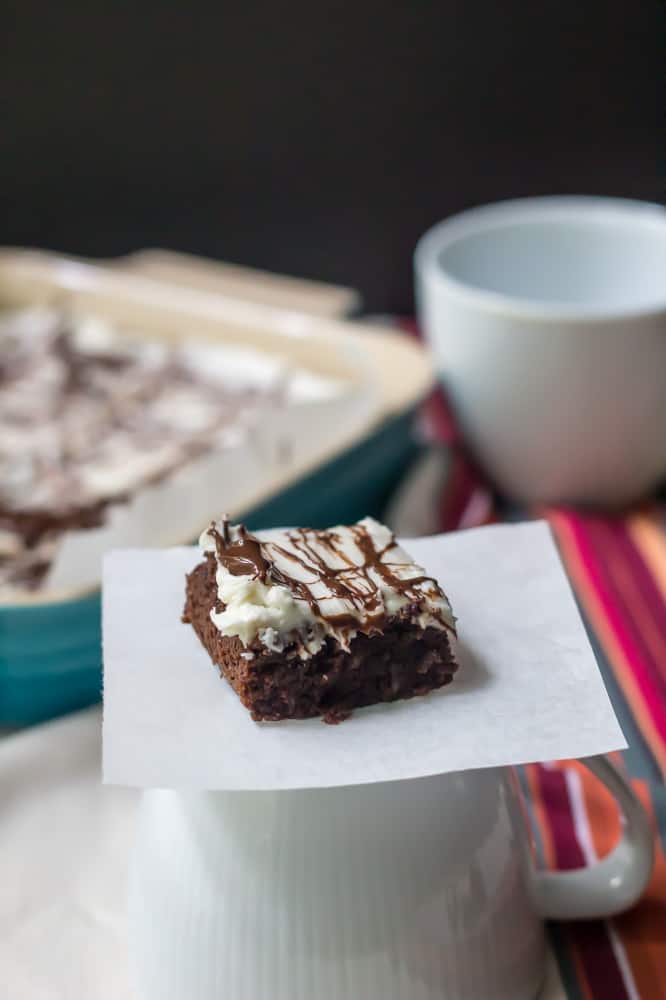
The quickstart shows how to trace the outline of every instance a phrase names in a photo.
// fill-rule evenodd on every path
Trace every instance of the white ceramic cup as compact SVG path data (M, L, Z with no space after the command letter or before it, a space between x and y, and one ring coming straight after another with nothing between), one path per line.
M652 837L647 818L627 783L604 757L586 762L614 794L626 819L621 840L609 856L590 868L558 874L534 870L515 775L508 769L473 771L393 783L307 791L185 794L154 789L143 794L131 877L129 939L137 992L141 1000L441 1000L534 1000L544 975L545 945L542 918L604 917L631 906L644 889L652 868Z
M467 440L486 472L505 494L525 502L575 502L616 508L643 496L666 475L666 211L659 206L629 200L588 197L551 197L509 201L470 210L436 225L420 241L414 254L418 312Z

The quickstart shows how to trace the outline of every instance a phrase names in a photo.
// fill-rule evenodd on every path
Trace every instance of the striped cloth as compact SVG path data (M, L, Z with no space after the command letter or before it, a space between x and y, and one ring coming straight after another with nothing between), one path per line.
M666 995L666 507L656 503L620 516L587 515L568 508L544 509L534 512L550 522L610 695L630 748L613 759L628 774L655 827L656 867L644 899L629 912L613 920L551 925L551 936L565 990L572 1000L656 1000ZM542 863L557 870L579 867L607 854L619 836L620 820L614 802L603 786L581 765L571 760L530 765L519 769L519 776L532 816ZM466 455L445 401L439 392L426 406L426 422L431 438L445 444L450 451L449 473L439 504L438 516L442 530L454 530L517 515L496 501Z

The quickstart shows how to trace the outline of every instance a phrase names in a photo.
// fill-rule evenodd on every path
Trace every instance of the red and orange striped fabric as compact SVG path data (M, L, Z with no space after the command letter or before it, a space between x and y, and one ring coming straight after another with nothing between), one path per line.
M549 520L610 695L630 748L615 759L629 776L654 823L657 865L643 900L629 912L614 920L552 925L551 935L564 987L573 1000L665 1000L666 989L666 508L656 503L622 516L593 515L562 508L531 512ZM578 867L605 855L617 840L620 820L611 796L581 764L571 760L521 767L519 776L531 811L543 864L558 869ZM451 449L451 474L440 502L441 526L445 531L501 519L502 513L465 454L444 399L439 395L428 404L427 417L433 436ZM503 512L514 518L516 511Z

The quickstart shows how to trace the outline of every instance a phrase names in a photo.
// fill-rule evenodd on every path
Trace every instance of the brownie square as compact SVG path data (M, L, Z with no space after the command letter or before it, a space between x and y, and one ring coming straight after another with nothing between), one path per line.
M274 721L322 716L326 722L340 722L355 708L423 695L450 682L457 668L447 630L430 626L422 627L415 619L419 609L412 603L387 618L381 630L369 634L358 631L344 648L336 637L327 635L319 649L304 657L297 653L298 639L294 638L280 651L270 650L258 638L246 645L239 636L221 634L210 615L220 608L216 585L216 559L210 552L188 577L183 621L191 624L221 675L225 677L256 721Z
M200 543L205 558L187 578L183 621L192 625L204 647L257 722L321 716L328 722L342 721L356 707L421 695L449 683L456 669L451 642L456 622L447 598L437 582L411 560L388 528L368 517L354 525L321 530L301 528L252 534L242 525L231 526L226 516L203 531Z

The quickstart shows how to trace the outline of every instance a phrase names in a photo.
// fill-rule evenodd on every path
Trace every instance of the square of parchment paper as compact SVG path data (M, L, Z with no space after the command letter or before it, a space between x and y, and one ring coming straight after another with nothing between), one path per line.
M403 542L407 551L443 585L458 619L460 669L452 684L427 696L356 710L350 719L334 727L318 719L256 724L214 667L191 627L181 623L186 574L201 558L197 549L120 550L105 558L103 603L104 657L104 781L134 786L203 789L271 789L332 786L403 779L443 772L597 754L621 748L625 745L549 529L544 522L489 527Z

